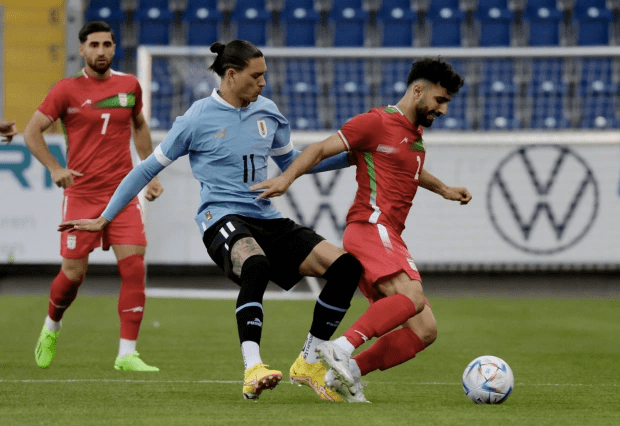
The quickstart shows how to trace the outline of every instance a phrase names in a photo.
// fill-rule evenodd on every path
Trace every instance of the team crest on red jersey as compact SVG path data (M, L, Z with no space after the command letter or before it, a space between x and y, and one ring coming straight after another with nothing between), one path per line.
M128 104L128 97L127 93L119 93L118 95L119 105L122 107L126 107Z

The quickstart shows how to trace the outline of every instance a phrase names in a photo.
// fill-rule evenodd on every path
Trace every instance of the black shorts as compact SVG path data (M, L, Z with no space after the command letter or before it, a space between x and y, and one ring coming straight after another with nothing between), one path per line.
M271 280L285 290L289 290L304 277L299 272L299 267L312 251L324 238L309 228L298 225L294 221L285 218L271 219L259 219L236 215L227 215L207 229L203 237L203 241L211 258L225 272L226 276L240 285L240 278L233 273L230 250L238 239L246 237L254 238L264 252L271 265Z

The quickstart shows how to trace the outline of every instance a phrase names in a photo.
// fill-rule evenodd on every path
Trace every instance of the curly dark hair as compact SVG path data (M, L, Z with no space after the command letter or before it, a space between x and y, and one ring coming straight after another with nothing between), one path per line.
M412 65L408 75L407 84L409 86L415 81L421 79L428 81L434 84L438 84L445 88L450 95L457 93L464 83L464 79L454 70L450 64L440 59L425 58L415 61Z

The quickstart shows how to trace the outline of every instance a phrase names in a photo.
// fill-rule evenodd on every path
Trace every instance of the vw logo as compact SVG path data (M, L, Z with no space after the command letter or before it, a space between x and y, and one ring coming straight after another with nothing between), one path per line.
M530 254L553 254L564 250L573 246L587 234L596 219L599 203L599 190L593 171L580 156L566 146L552 145L534 145L519 147L502 160L492 175L487 192L487 208L493 226L503 239L515 248Z

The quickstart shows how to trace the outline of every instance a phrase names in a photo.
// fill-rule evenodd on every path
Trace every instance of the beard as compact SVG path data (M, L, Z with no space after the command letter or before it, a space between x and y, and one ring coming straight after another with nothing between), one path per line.
M422 126L427 128L433 125L435 115L432 116L432 118L429 118L429 114L430 112L428 107L424 106L416 110L416 113L417 123Z
M87 62L90 68L91 68L95 71L100 74L105 74L110 67L113 58L109 60L110 61L106 60L100 61L98 57L96 60L92 62L88 61Z

